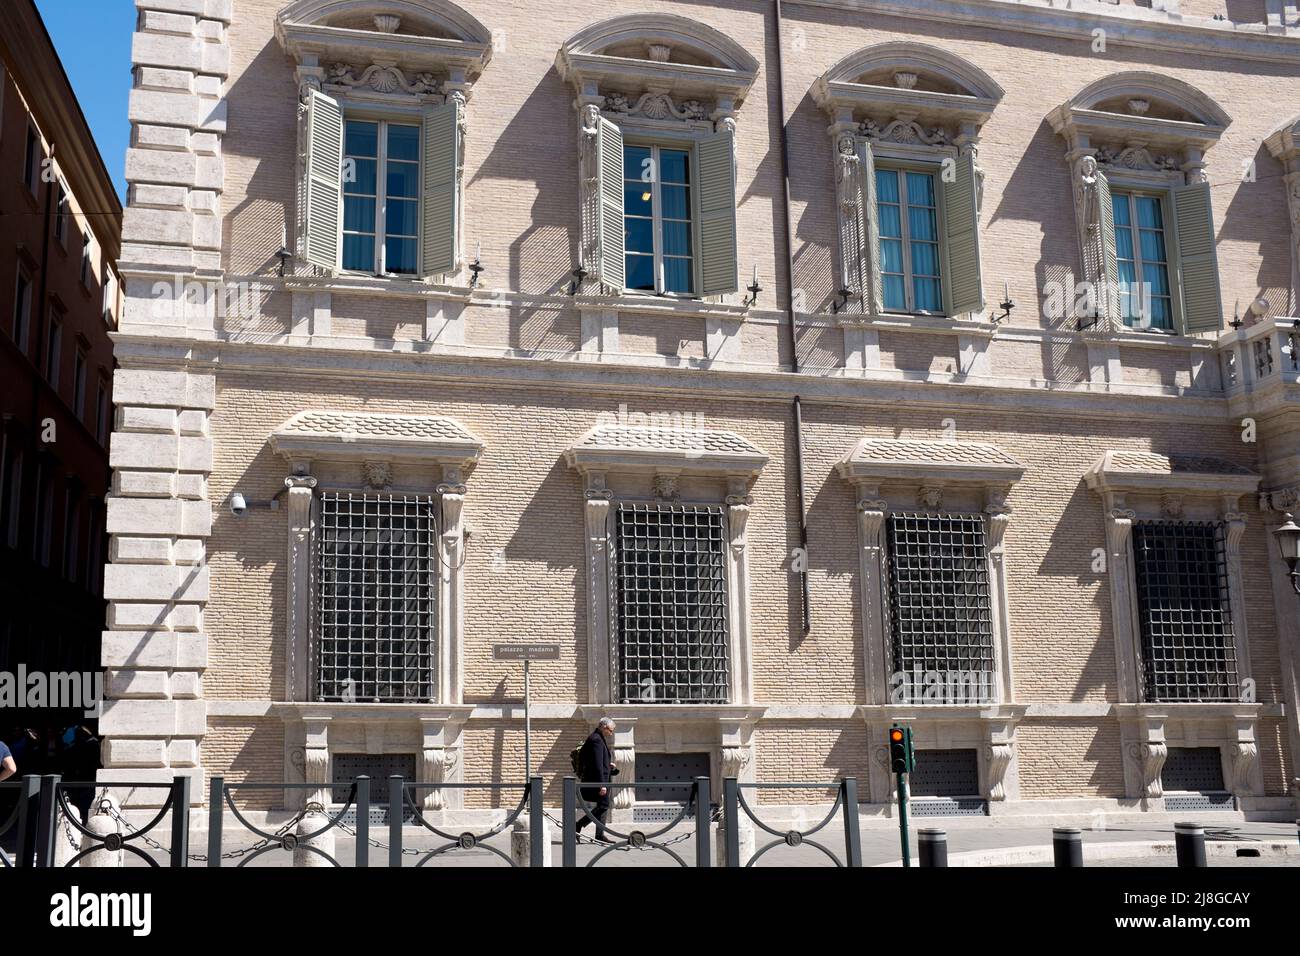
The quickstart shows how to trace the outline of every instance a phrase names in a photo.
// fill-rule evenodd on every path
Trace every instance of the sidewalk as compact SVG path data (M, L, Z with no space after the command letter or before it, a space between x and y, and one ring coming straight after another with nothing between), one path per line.
M930 818L924 825L947 829L950 866L1051 866L1052 832L1050 827L981 826L967 818L946 828L942 819ZM1294 823L1242 823L1222 826L1206 823L1209 866L1300 866L1300 845ZM1173 866L1173 829L1131 826L1083 831L1085 866ZM756 852L775 841L779 844L762 854L755 866L809 867L834 865L824 853L812 845L788 846L778 837L760 830L755 833ZM873 827L860 830L863 866L899 866L899 835L897 829ZM650 846L632 849L623 846L603 853L596 865L619 867L676 867L680 863L668 853ZM468 850L457 847L430 858L423 866L508 866L500 856L480 847ZM429 851L448 842L418 827L406 827L403 832L404 866L415 867ZM688 866L695 866L694 827L681 825L653 840L666 844ZM833 822L811 838L844 860L843 827ZM245 831L227 827L222 849L228 854L250 846L257 838ZM351 836L338 832L333 855L343 867L354 865L355 843ZM276 848L252 860L248 866L292 866L292 853ZM604 848L586 840L578 845L578 866L588 865ZM375 867L388 866L388 849L371 846L369 864ZM562 848L557 826L552 829L552 866L560 867ZM494 836L487 844L509 857L509 832ZM205 834L195 834L191 840L191 855L207 853ZM371 841L386 842L387 828L371 828ZM1243 846L1260 850L1260 856L1238 857L1235 850ZM912 863L917 863L916 828L911 829ZM144 861L127 853L126 866L145 866ZM721 866L714 829L713 866ZM152 852L159 865L167 866L166 854ZM659 828L656 824L638 827L648 834ZM236 867L241 859L229 859L222 866Z

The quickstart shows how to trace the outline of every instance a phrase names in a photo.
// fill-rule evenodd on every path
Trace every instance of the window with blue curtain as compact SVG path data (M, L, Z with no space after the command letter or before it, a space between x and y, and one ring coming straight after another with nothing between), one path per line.
M1121 311L1125 324L1134 327L1148 327L1161 330L1173 330L1174 326L1163 205L1159 196L1113 190L1116 251Z
M900 312L943 312L943 304L937 188L934 174L912 170L877 168L876 185L883 303L886 310Z
M627 145L624 149L624 191L626 288L657 293L694 294L694 265L690 151L647 145Z
M420 131L418 126L377 121L347 121L345 139L344 213L342 265L344 270L406 275L418 272L419 239Z

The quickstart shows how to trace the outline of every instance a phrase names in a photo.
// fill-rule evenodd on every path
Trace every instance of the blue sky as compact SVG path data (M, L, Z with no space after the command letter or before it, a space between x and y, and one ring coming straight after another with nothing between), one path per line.
M134 0L36 0L37 6L59 54L110 174L121 195L125 197L124 162L129 139L128 98L131 85L130 49L136 18Z

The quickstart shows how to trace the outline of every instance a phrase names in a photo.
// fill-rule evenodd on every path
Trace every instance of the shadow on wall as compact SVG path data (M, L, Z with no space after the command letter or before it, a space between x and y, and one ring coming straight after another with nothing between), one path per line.
M1071 579L1075 587L1073 593L1077 598L1091 590L1099 630L1080 672L1080 678L1073 689L1073 698L1083 700L1100 687L1106 700L1118 700L1116 665L1110 599L1110 579L1107 571L1093 572L1094 549L1107 547L1101 500L1079 478L1074 486L1058 522L1051 527L1050 535L1035 575L1042 581Z
M1292 244L1289 240L1291 229L1287 216L1286 185L1283 180L1284 169L1261 142L1252 158L1252 166L1238 170L1230 169L1212 179L1213 196L1217 199L1223 192L1231 190L1231 200L1224 214L1223 226L1217 237L1220 259L1223 255L1222 245L1225 240L1249 244L1253 255L1259 258L1259 267L1255 280L1259 290L1252 295L1269 300L1272 315L1294 315L1298 303L1292 302L1293 263ZM1225 288L1223 307L1228 316L1234 314L1238 305L1244 318L1249 302L1228 302ZM1221 182L1225 175L1238 177ZM1220 274L1225 271L1221 262Z
M224 210L223 267L229 274L271 276L278 272L279 260L276 254L284 241L286 226L292 237L297 191L297 91L294 76L295 65L268 31L266 44L226 92L232 122L222 145L228 176L236 163L250 171L244 186L244 198L235 206Z
M493 195L522 196L522 191L509 185L532 183L535 197L528 216L529 228L511 242L506 272L509 287L526 293L554 293L567 289L576 260L576 237L569 234L579 212L577 114L571 109L572 93L552 65L492 144L488 153L465 186L467 201L467 225L472 233L475 221L487 221L476 216L479 206L469 188L481 181L495 181ZM550 121L551 133L539 142L537 124L543 116ZM484 263L489 288L494 265L487 250ZM478 239L467 234L466 245L472 250Z

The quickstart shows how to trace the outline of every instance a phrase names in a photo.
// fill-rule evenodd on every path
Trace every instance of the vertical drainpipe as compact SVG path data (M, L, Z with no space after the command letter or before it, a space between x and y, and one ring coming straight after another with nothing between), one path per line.
M791 210L790 167L784 89L783 50L783 21L781 0L774 0L775 45L776 49L775 78L778 95L778 117L780 132L787 279L786 298L792 374L799 375L800 365L797 349L797 319L794 294L793 231ZM801 401L797 394L793 401L798 517L802 569L799 573L801 618L801 636L807 636L811 629L811 615L808 570L808 546Z

